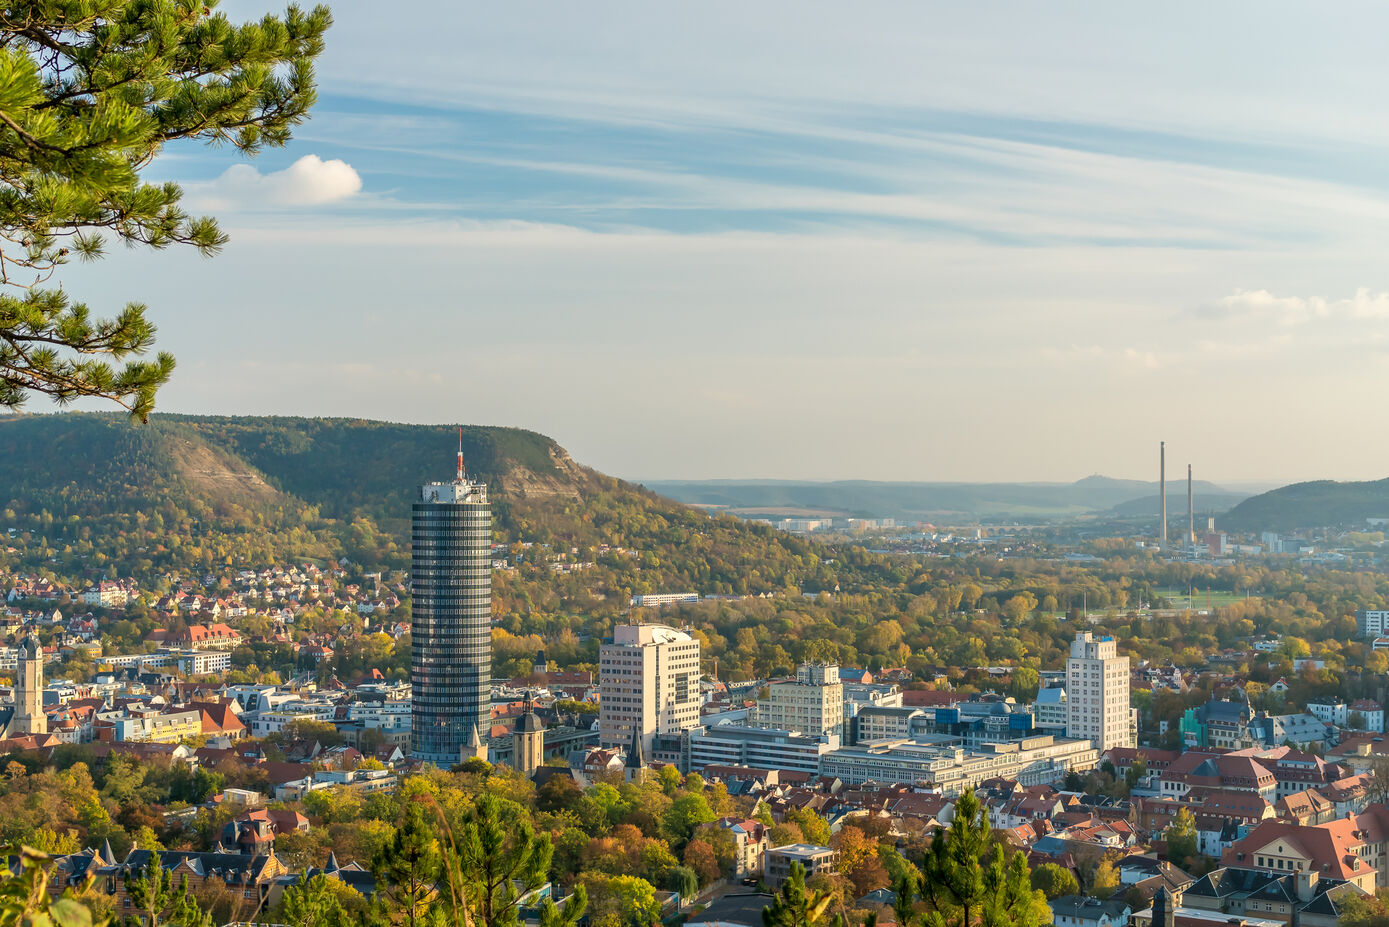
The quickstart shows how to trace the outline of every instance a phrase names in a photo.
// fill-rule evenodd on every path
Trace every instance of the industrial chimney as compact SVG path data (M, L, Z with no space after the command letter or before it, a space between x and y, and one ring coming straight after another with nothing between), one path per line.
M1160 443L1160 542L1162 547L1167 547L1167 502L1165 486L1165 441Z
M1188 540L1190 544L1194 546L1196 542L1196 537L1194 527L1194 502L1192 472L1192 466L1189 462L1188 467Z

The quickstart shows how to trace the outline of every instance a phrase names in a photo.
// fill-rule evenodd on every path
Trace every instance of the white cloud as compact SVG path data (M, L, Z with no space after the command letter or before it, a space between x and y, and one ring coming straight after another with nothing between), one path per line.
M1266 289L1252 290L1239 289L1202 309L1201 314L1218 319L1265 319L1281 325L1298 325L1317 320L1376 320L1389 319L1389 292L1371 293L1369 289L1361 287L1349 298L1334 299L1318 296L1277 296Z
M300 158L284 170L263 174L250 164L237 164L227 169L208 189L209 194L233 207L253 205L316 205L339 201L357 194L362 189L362 180L356 171L344 161L335 159L326 161L311 153Z

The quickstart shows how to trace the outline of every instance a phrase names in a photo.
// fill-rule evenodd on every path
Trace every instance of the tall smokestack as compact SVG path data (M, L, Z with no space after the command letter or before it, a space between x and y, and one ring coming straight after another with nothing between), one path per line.
M1189 519L1188 528L1188 542L1193 545L1197 542L1194 527L1194 502L1192 472L1192 467L1190 463L1188 465L1188 515Z
M1167 503L1165 487L1165 441L1160 443L1160 515L1161 519L1160 530L1160 543L1165 548L1167 544Z

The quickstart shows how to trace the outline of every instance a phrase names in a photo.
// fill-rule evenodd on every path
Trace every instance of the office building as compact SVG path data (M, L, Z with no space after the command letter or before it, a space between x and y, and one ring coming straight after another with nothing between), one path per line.
M451 482L429 482L420 488L419 499L412 507L412 752L416 758L445 768L473 756L486 757L485 736L490 730L491 580L491 517L485 484L472 482L464 473L460 443L456 479Z
M1375 637L1389 633L1389 610L1383 609L1369 609L1357 611L1357 621L1360 633L1364 636Z
M755 725L764 728L783 730L812 735L841 732L844 716L844 690L839 678L839 666L831 664L807 664L798 667L796 679L772 682L768 687L768 697L758 700L755 715Z
M940 735L924 735L910 740L887 740L847 747L827 753L821 760L820 775L836 777L848 785L867 783L928 783L949 795L956 795L993 778L1014 779L1025 787L1060 782L1068 771L1091 769L1098 763L1098 753L1090 742L1040 735L1006 743L987 744L975 749L965 749L956 738Z
M841 746L838 732L823 735L797 734L792 732L723 724L691 731L688 736L688 771L700 771L709 766L737 766L795 771L818 774L822 758Z
M1117 655L1117 644L1112 637L1098 637L1090 632L1080 632L1073 641L1067 667L1067 732L1070 737L1090 740L1101 753L1115 747L1130 747L1134 745L1132 717L1130 706L1130 659Z
M640 736L643 750L650 753L654 734L674 734L699 726L702 697L700 682L700 644L686 632L662 625L634 625L614 627L614 638L600 647L599 708L599 742L603 747L627 750L632 745L634 731Z

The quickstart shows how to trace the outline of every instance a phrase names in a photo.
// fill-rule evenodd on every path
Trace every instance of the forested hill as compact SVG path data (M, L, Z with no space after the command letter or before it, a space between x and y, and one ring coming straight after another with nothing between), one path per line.
M1389 479L1375 481L1357 482L1316 481L1293 484L1252 497L1237 505L1218 522L1231 530L1250 531L1289 531L1304 528L1341 526L1348 527L1367 527L1366 518L1389 518Z
M347 557L369 568L404 568L408 562L408 512L415 488L423 481L452 478L457 441L456 427L405 425L363 420L155 415L147 426L136 426L120 415L71 414L0 417L0 529L15 529L17 553L9 554L10 568L41 564L57 573L142 575L247 562ZM622 601L634 591L687 591L739 594L794 588L814 591L901 578L885 575L881 560L826 563L831 555L819 545L726 516L714 518L577 464L551 438L517 429L464 427L463 448L469 473L490 485L498 542L548 544L548 553L531 556L521 573L550 556L535 584L515 583L515 594L581 606L587 600ZM573 574L554 569L554 562L585 564Z

